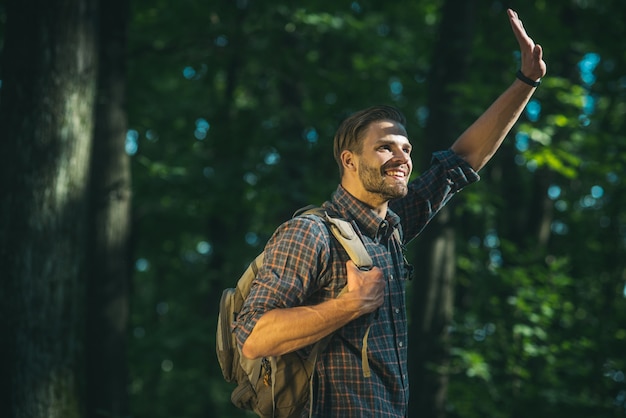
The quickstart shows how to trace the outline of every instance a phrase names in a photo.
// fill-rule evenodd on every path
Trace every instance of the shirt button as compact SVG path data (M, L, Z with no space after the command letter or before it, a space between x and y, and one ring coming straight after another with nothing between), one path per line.
M398 314L400 313L400 309L399 308L395 308L394 311L397 315Z
M401 341L398 343L399 347L403 347L403 345L404 345L402 341Z
M394 279L394 277L392 273L390 276L390 280L393 281Z

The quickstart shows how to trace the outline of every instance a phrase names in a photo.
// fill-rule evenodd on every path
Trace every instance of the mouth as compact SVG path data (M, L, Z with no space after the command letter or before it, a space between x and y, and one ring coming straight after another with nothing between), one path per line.
M406 180L408 173L404 170L396 168L393 169L385 170L383 175L390 177L400 180Z

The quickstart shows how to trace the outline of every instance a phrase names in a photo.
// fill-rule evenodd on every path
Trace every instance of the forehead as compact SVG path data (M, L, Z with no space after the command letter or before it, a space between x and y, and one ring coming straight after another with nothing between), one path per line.
M391 140L401 142L409 143L408 135L404 126L398 122L390 120L381 120L379 121L375 121L370 124L365 132L364 142L375 142L383 140L387 141Z

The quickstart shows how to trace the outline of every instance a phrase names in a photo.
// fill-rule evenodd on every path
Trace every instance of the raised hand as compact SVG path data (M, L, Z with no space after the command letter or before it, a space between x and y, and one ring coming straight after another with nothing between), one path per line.
M520 69L525 76L533 80L538 80L546 75L547 67L543 59L543 50L541 46L537 44L530 38L516 12L509 8L507 11L512 29L519 44L521 55L521 67Z

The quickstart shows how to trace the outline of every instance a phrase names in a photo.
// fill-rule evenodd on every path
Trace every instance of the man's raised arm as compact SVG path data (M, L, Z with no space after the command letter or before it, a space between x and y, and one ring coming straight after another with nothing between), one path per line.
M546 74L546 64L543 60L543 51L541 46L537 44L528 36L520 19L515 11L510 9L507 11L513 32L519 44L521 55L521 67L512 85L455 141L451 147L453 151L464 159L477 171L481 169L495 153L508 133L520 116L535 90L539 80Z

